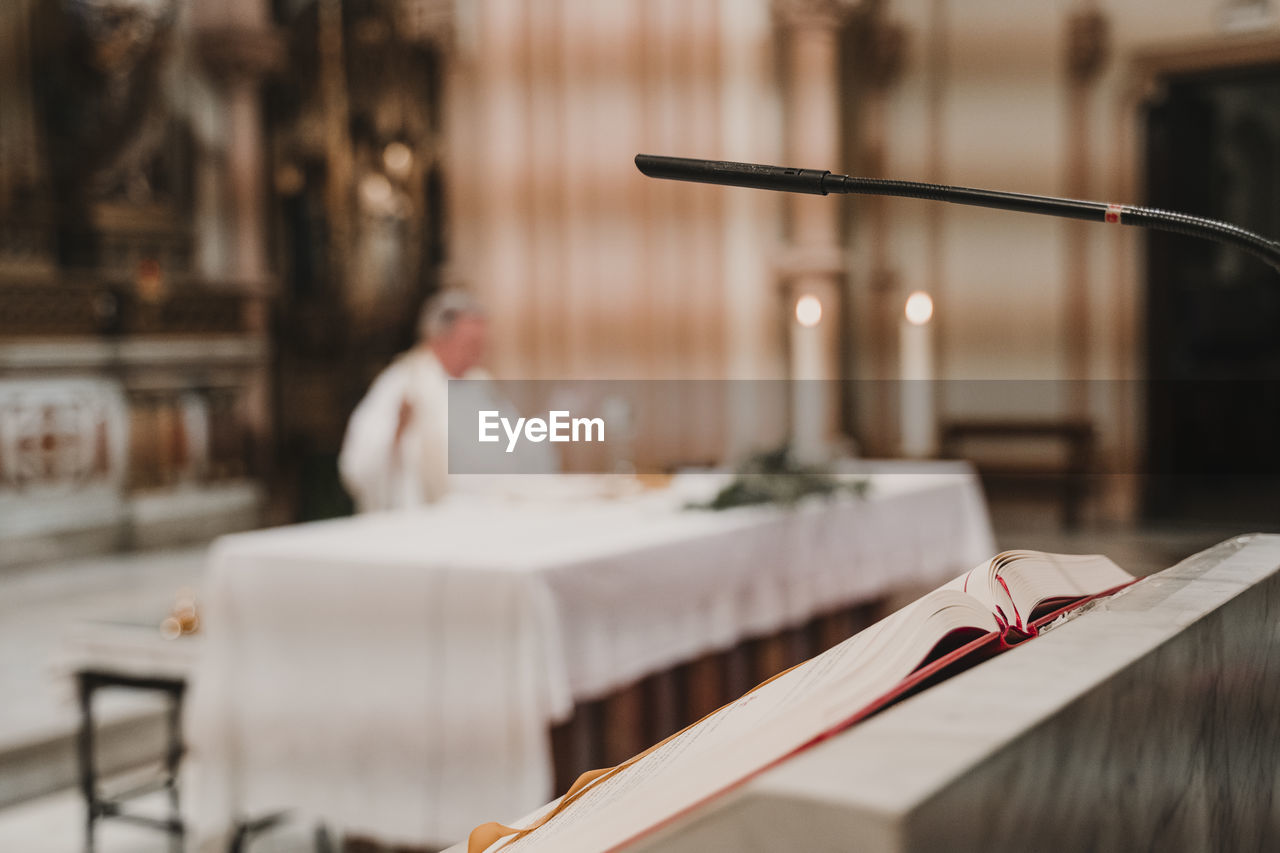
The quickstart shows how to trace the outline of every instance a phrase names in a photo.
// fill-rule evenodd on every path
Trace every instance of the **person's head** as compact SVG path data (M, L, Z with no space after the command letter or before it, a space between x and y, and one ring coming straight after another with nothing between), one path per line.
M483 357L486 342L487 324L484 311L474 297L461 289L445 289L428 299L421 312L418 331L419 342L430 349L450 376L460 377L479 364Z

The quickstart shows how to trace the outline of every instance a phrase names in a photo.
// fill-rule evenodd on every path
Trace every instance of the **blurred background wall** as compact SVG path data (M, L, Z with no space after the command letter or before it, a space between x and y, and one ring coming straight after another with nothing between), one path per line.
M780 200L766 195L649 181L630 164L639 151L770 161L780 157L783 136L774 62L775 32L767 3L677 2L483 2L458 6L448 99L450 269L480 292L493 311L494 372L503 378L634 379L780 378L786 374L778 361L785 308L774 288L773 251L781 236ZM722 457L728 424L716 402L689 395L667 433L650 435L645 451L678 463ZM671 397L648 404L675 406Z
M417 304L443 283L473 287L493 312L493 371L504 378L899 378L903 303L917 289L933 296L931 374L944 379L1038 379L1030 396L953 383L938 387L935 428L956 417L1082 419L1100 431L1103 470L1130 473L1202 453L1269 454L1280 411L1255 399L1217 421L1253 423L1256 441L1234 438L1196 414L1210 404L1100 380L1216 375L1255 378L1277 374L1274 283L1233 255L1109 227L903 200L794 198L644 180L630 163L637 151L769 162L989 188L1167 205L1280 234L1279 25L1274 0L998 3L993 0L630 0L606 4L579 0L9 0L0 11L0 492L2 561L202 537L223 529L341 513L348 508L333 467L347 416L375 373L412 340ZM779 438L788 419L744 398L729 410L694 399L673 408L670 428L639 450L665 465L720 460ZM870 455L898 454L902 426L890 384L868 381L834 394L830 429ZM1141 476L1110 480L1098 512L1109 519L1180 511L1145 494ZM808 293L824 306L814 345L802 358L793 306Z
M1044 416L1082 419L1099 431L1102 470L1120 473L1104 485L1102 516L1175 518L1197 502L1198 480L1161 476L1213 471L1273 470L1274 442L1249 439L1247 423L1277 424L1274 402L1254 383L1210 400L1196 396L1207 378L1267 383L1277 377L1277 348L1261 327L1280 320L1269 271L1209 244L1126 229L915 201L855 199L848 238L854 353L847 368L862 378L895 377L903 300L916 289L934 298L936 376L953 381L939 388L938 418ZM848 56L843 83L847 92L843 166L860 173L997 189L1144 204L1217 217L1272 235L1280 228L1276 167L1280 162L1280 101L1275 100L1280 44L1275 2L1066 2L1023 4L908 1L880 3L862 55L893 57L878 75ZM855 421L866 444L888 451L898 428L893 408L864 398ZM1203 500L1224 502L1238 518L1260 518L1276 505L1273 492L1225 502L1222 489ZM986 379L1041 379L1007 394ZM1226 490L1236 495L1247 490L1238 476Z

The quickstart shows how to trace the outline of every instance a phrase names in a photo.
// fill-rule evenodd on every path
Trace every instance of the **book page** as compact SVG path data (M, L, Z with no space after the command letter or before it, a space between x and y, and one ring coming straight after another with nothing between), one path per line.
M623 770L593 786L559 814L528 836L492 847L504 851L554 851L565 853L605 850L616 847L726 789L826 733L892 689L911 673L944 636L963 628L991 633L1000 627L992 615L971 597L955 590L938 590L733 702Z
M980 564L969 571L946 584L941 588L963 592L971 596L1007 624L1012 620L1012 603L1008 596L1003 594L993 582L996 564L1004 555L1012 552L1005 552Z
M1069 555L1022 551L1010 552L1011 556L1000 563L993 579L1010 599L1019 627L1024 628L1031 622L1038 606L1044 602L1061 601L1091 596L1131 582L1135 579L1104 555Z
M1097 594L1132 581L1133 577L1103 555L1069 555L1027 550L1010 550L999 554L948 584L944 588L964 591L986 605L1005 624L1018 631L1027 631L1038 604L1055 601L1065 604L1071 600Z

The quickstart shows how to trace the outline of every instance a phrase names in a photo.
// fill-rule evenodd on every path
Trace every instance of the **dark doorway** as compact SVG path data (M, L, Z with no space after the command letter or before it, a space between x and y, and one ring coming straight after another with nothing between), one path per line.
M1227 522L1259 527L1280 526L1280 280L1274 270L1234 249L1191 238L1153 232L1148 235L1148 301L1147 472L1146 515L1153 520ZM1148 203L1153 206L1225 220L1274 238L1280 235L1280 66L1167 78L1164 96L1148 111L1147 160Z

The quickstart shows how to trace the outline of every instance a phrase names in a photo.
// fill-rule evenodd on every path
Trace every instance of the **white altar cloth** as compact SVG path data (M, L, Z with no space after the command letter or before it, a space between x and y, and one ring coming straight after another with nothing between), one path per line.
M715 513L682 509L694 489L706 493L709 483L684 480L671 489L608 500L549 495L540 500L459 495L426 509L366 516L228 536L216 542L201 603L205 637L187 713L189 811L196 838L214 838L235 820L283 809L336 829L401 843L451 843L487 819L516 819L553 793L549 726L567 718L575 702L600 697L641 677L906 586L941 583L991 556L995 546L980 487L964 463L859 463L873 481L867 498L809 502L792 511L767 506Z

